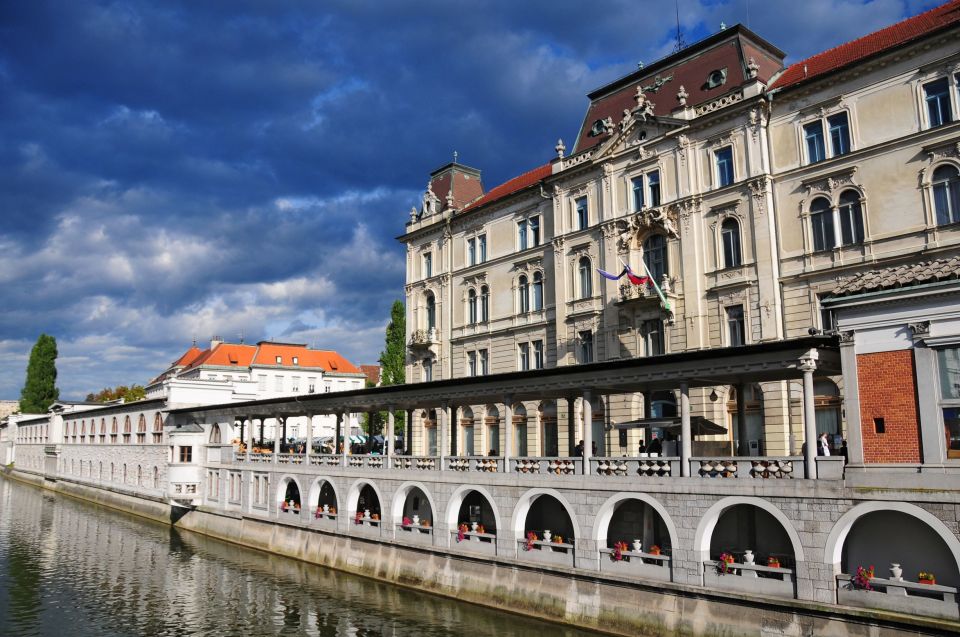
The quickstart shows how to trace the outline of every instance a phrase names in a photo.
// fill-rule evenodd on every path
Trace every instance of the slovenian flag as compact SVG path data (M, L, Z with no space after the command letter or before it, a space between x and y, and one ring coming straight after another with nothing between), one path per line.
M635 274L632 270L629 265L625 265L624 273L625 273L630 281L636 285L642 285L651 281L651 279L647 276L640 276Z
M618 280L628 273L628 267L625 267L623 271L622 270L620 274L616 275L610 273L598 268L597 270L600 275L607 279L612 280Z

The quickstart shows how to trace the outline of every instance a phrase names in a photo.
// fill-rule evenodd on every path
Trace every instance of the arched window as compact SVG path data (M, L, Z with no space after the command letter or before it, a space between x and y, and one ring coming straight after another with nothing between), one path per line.
M434 295L431 293L426 294L426 329L434 329L436 326L436 304Z
M723 264L725 268L739 267L742 262L740 232L739 224L735 218L726 218L721 225L721 236L723 252Z
M830 202L826 198L818 197L811 203L810 210L810 218L813 241L813 247L814 251L832 250L836 244L832 210Z
M221 431L220 426L215 423L211 429L210 438L209 442L212 444L217 444L221 443Z
M131 420L129 415L127 415L124 420L123 437L123 442L128 444L130 442L131 436L132 427Z
M540 272L535 272L533 276L533 311L539 311L543 309L543 274Z
M145 415L141 413L138 418L137 435L137 443L141 444L145 443L146 435L146 420Z
M944 165L934 170L932 186L937 225L944 225L960 222L960 171L952 165Z
M530 308L529 309L530 294L528 278L524 275L520 275L518 282L518 307L520 313L528 313Z
M592 288L591 265L588 257L581 257L578 264L579 282L579 298L588 298L592 296Z
M477 304L478 301L476 291L471 288L468 292L468 324L476 324L478 315L477 312L478 309Z
M153 444L160 444L162 441L163 425L161 416L159 412L155 414L152 437Z
M659 285L665 275L669 273L667 261L667 249L665 237L659 234L654 234L645 239L642 244L643 252L643 260L652 278Z
M860 194L853 190L847 190L840 194L839 203L839 210L841 233L841 245L854 245L864 242L864 229L862 209Z
M489 288L486 286L482 286L480 292L480 302L479 315L480 322L487 322L489 319Z

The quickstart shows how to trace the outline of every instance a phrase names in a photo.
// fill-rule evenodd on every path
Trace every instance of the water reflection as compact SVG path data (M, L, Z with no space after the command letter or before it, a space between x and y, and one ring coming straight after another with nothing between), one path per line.
M327 637L390 636L394 637L475 636L541 637L544 633L569 637L585 637L594 634L550 625L359 578L299 562L249 550L45 492L0 478L0 636L200 635L313 635Z

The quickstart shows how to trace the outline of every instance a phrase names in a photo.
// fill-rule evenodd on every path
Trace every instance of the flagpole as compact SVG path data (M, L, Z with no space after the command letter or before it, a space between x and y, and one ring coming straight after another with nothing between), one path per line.
M642 264L647 276L653 285L664 307L668 312L672 312L670 305L649 269L643 259L641 259L641 264Z

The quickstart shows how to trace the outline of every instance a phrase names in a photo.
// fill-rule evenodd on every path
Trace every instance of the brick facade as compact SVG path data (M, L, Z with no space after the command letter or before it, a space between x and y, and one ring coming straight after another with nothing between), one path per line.
M912 350L900 350L856 355L860 402L862 439L865 463L921 463L919 417L916 395L916 377ZM876 419L883 418L884 433L878 433Z

